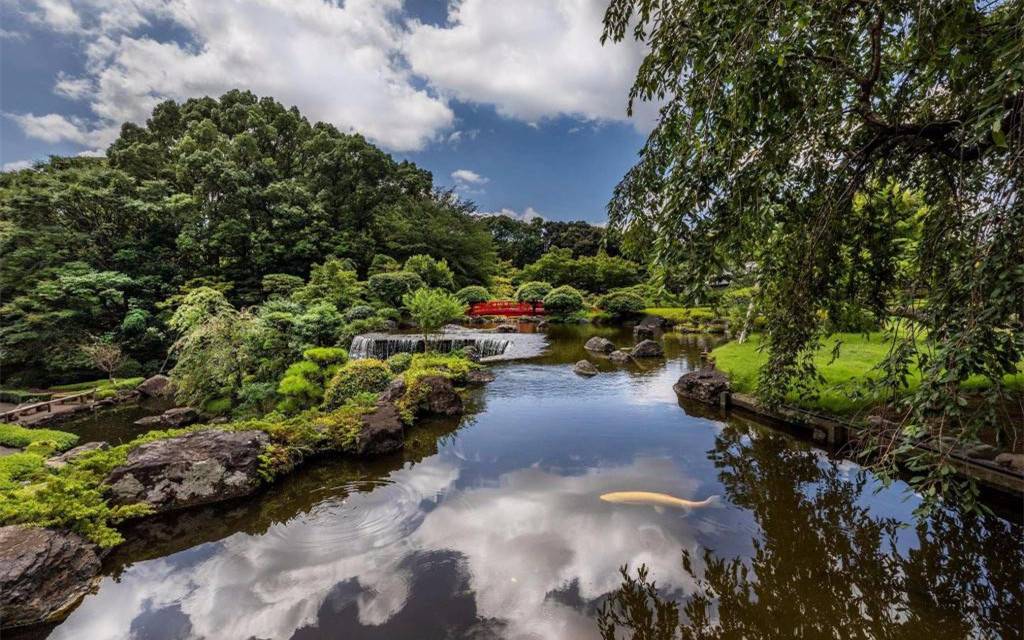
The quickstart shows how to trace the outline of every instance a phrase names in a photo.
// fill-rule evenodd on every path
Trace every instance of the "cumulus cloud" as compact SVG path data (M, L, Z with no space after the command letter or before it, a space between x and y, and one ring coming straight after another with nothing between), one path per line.
M602 46L599 41L605 0L524 0L513 2L466 0L449 4L447 23L437 27L403 17L403 0L237 0L218 2L198 0L23 0L20 6L31 22L65 36L81 48L86 73L82 76L58 75L53 90L64 97L87 102L93 114L89 121L69 119L60 114L26 115L18 124L30 125L48 117L54 129L26 128L26 134L44 140L104 145L123 121L143 122L159 101L217 94L240 87L298 106L308 117L364 134L374 142L395 151L415 151L436 140L454 144L477 135L475 131L454 131L453 99L476 104L493 104L500 114L536 126L549 117L568 116L592 122L625 121L626 96L644 51L634 42ZM644 107L632 122L642 130L652 122L653 108ZM154 34L150 24L173 24L170 30Z
M459 169L451 173L452 178L456 183L468 185L481 185L489 182L489 179L469 169Z
M10 162L4 163L0 169L3 172L12 172L30 168L35 164L29 160L19 160Z
M31 113L19 114L9 113L3 115L16 123L24 132L26 136L53 143L64 141L68 141L87 146L97 146L109 144L117 135L119 128L114 125L99 127L93 127L79 118L68 117L58 114L49 114L38 116Z
M485 212L477 212L477 215L485 217L494 216L504 216L521 221L528 222L537 219L543 219L545 218L532 207L528 206L521 213L509 208L503 208L499 211Z
M645 50L633 41L604 46L599 42L606 0L520 0L516 2L494 2L487 0L465 0L450 5L447 25L412 24L403 49L414 71L430 80L432 85L463 101L495 105L500 114L531 123L565 114L591 120L626 120L626 98ZM642 128L649 126L653 110L645 107L635 122Z

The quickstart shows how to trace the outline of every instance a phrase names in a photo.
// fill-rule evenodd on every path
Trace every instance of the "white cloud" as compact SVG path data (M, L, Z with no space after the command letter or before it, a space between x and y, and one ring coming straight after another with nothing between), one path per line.
M415 86L411 73L396 55L395 47L404 33L392 16L402 8L400 0L349 0L342 6L317 0L253 0L247 3L194 0L170 0L163 4L120 4L90 13L84 49L92 76L92 89L86 90L85 81L70 88L66 79L58 80L58 92L81 90L96 117L92 129L105 129L125 121L143 122L157 103L168 98L180 100L201 95L218 95L233 88L247 88L258 94L272 96L287 105L297 105L307 117L332 123L342 129L359 132L393 150L418 150L451 125L455 117L445 100ZM140 25L146 18L138 9L171 21L188 32L194 42L159 41L147 36L121 33ZM59 131L69 134L58 139L78 142L83 130L53 129L40 139L54 141ZM42 132L35 127L27 136Z
M625 120L627 95L645 51L642 46L632 41L604 46L599 42L607 0L520 0L516 2L495 2L488 0L465 0L450 5L446 26L413 23L403 49L413 69L439 89L464 101L494 104L500 114L534 124L545 118L568 115L590 120ZM649 127L654 108L644 107L635 123L641 128Z
M22 114L4 113L5 116L15 122L24 132L26 136L52 143L67 141L86 146L94 147L105 146L115 139L120 127L113 125L98 127L92 127L80 119L56 114L50 114L38 116L31 113Z
M489 179L469 169L459 169L451 173L452 179L457 183L467 185L481 185L489 182Z
M451 131L455 121L450 99L494 105L499 113L535 126L547 118L569 116L592 122L624 121L627 95L644 49L633 41L603 47L599 41L605 0L523 0L515 2L468 0L450 3L446 25L427 25L402 17L403 0L237 0L214 2L202 0L22 0L28 19L58 33L73 35L85 62L85 76L58 75L53 91L88 104L93 114L90 121L74 121L59 114L26 115L19 123L31 126L34 118L64 118L46 130L32 125L25 133L49 142L60 140L99 146L109 141L123 121L143 122L157 103L167 98L179 100L241 88L297 106L307 117L364 134L374 142L395 151L415 151L438 139L453 144L476 135L476 131ZM186 38L157 37L144 27L154 23L171 24ZM641 130L653 122L654 107L645 106L632 122Z
M3 172L12 172L30 168L34 165L33 161L27 160L19 160L10 162L4 163L0 169Z
M532 207L528 206L521 213L509 208L503 208L499 211L487 212L477 212L476 215L485 217L494 216L504 216L521 221L528 222L534 219L543 219L545 218Z

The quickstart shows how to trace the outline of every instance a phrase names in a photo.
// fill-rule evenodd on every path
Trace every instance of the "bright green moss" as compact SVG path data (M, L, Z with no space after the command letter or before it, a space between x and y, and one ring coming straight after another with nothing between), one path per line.
M392 373L387 364L379 360L373 359L363 359L349 362L338 370L327 386L324 397L323 408L329 411L340 407L346 402L361 393L379 393L387 387L393 377Z
M0 423L0 445L11 447L24 448L35 442L52 442L56 450L62 451L72 447L77 443L78 439L77 435L58 430L38 428L27 428L14 424Z

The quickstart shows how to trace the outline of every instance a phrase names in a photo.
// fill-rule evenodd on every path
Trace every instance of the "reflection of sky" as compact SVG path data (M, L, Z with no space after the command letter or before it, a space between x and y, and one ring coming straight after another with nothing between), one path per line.
M686 593L692 588L682 570L680 550L710 548L720 557L749 556L758 531L751 513L728 504L687 512L601 502L601 493L628 490L656 491L697 500L723 491L708 455L723 424L685 415L670 387L686 366L681 360L655 361L630 369L605 368L594 379L575 376L568 363L502 365L484 393L482 413L439 446L438 453L340 498L324 487L325 500L258 535L239 533L168 556L131 565L116 582L109 578L54 632L54 638L169 638L414 637L595 638L593 610L602 597L620 586L619 566L646 564L661 587ZM859 498L874 514L909 521L915 501L905 501L900 486L872 493L873 483ZM835 465L851 479L859 468L848 462L833 463L821 454L819 465ZM912 529L904 529L897 544L904 552L917 542ZM800 488L813 495L814 484Z

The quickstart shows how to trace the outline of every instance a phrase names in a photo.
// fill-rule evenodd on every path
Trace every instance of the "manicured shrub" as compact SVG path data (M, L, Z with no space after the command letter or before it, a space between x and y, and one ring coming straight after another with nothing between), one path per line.
M401 352L393 355L386 360L387 365L392 372L396 374L402 373L409 369L413 359L413 355L410 353Z
M545 296L543 300L545 312L555 317L564 319L582 310L584 303L583 297L580 292L571 286L565 285L552 290Z
M436 260L428 255L420 254L411 256L406 260L403 269L408 272L416 273L428 287L450 290L454 288L454 275L448 264L446 259Z
M348 359L348 353L345 349L338 347L315 347L303 351L303 358L317 364L321 368L335 365L339 366L345 364ZM333 374L333 370L329 373Z
M636 293L628 290L616 290L605 295L600 298L597 305L599 308L617 317L623 317L641 313L646 306L644 299Z
M541 281L531 281L523 284L516 290L515 297L517 301L524 302L532 302L544 299L547 294L552 291L552 285L547 282Z
M490 294L485 287L477 285L473 285L462 288L454 295L463 302L467 304L471 304L483 302L490 300Z
M387 306L399 307L403 296L425 286L423 279L415 273L403 271L376 274L370 277L367 282L370 293Z
M382 307L376 310L376 317L386 320L397 322L401 320L401 313L398 309L391 307Z
M324 396L323 408L329 410L336 409L360 393L379 393L387 387L393 376L392 372L385 362L374 359L364 359L351 361L339 369L328 384Z
M287 298L296 290L303 286L304 282L302 278L289 274L273 273L263 277L261 281L261 286L264 297L268 299L275 298Z
M375 254L372 260L367 274L371 276L382 273L386 273L399 271L401 267L398 261L388 255L382 254Z
M64 450L70 448L78 442L78 435L58 430L37 428L30 429L14 424L0 423L0 445L10 447L24 448L35 442L51 442L55 444L57 450Z
M347 310L344 315L346 321L369 318L375 315L375 310L370 305L355 305Z
M433 375L439 375L450 379L455 383L461 383L465 382L467 374L480 366L458 353L443 354L439 353L419 353L412 356L410 365L404 376L407 383L422 377Z

